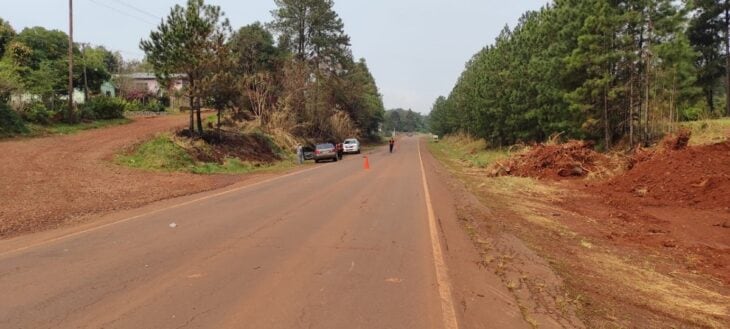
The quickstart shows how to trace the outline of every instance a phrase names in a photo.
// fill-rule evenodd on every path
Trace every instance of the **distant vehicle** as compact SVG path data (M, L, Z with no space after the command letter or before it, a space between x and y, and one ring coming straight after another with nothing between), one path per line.
M316 163L325 160L331 160L334 162L338 161L338 156L336 146L331 143L322 143L324 144L319 144L315 146L314 153L314 159Z
M358 154L361 152L360 149L360 143L357 139L353 138L349 138L351 139L346 139L344 142L344 153L353 153Z
M311 146L306 146L302 148L303 156L304 156L304 160L312 160L314 159L314 155L315 149Z
M433 142L438 142L439 140L439 136L437 135L433 135L432 140L433 138Z

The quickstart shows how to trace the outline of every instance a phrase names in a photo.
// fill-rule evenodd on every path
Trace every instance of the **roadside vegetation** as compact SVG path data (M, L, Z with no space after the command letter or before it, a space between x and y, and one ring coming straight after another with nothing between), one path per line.
M730 40L728 34L730 6L724 1L680 1L660 0L619 2L603 0L556 0L540 9L525 13L514 28L506 27L496 39L468 60L465 69L448 96L437 98L427 120L431 131L444 138L438 143L430 143L429 148L480 202L480 212L464 205L457 206L466 229L484 253L485 267L504 274L505 284L514 291L528 291L547 310L562 305L577 307L578 317L590 328L680 328L687 327L730 328L730 253L728 247L730 179L727 175L730 156ZM524 273L527 258L493 240L515 235L549 263L566 285L543 295L545 281ZM526 320L542 314L517 292Z
M606 150L614 148L629 149L638 145L647 146L659 140L667 133L675 132L681 123L701 119L711 119L730 115L730 99L727 92L730 66L723 51L729 42L725 34L730 23L727 19L728 4L721 1L685 1L655 0L639 2L614 2L603 0L557 0L539 10L525 13L514 28L506 27L492 45L488 45L469 60L464 71L449 95L436 100L429 118L431 129L439 135L463 132L488 141L491 146L507 146L517 143L543 142L557 133L566 139L582 139L594 141L599 149Z
M268 136L258 132L242 134L229 135L207 135L208 142L202 139L193 141L184 136L177 136L169 133L158 135L152 139L134 147L116 157L115 162L119 164L134 168L152 171L173 172L188 172L198 174L237 174L285 170L293 168L295 164L295 159L293 153L283 151Z
M203 0L189 0L185 6L176 5L158 29L151 32L149 38L142 41L140 46L147 56L148 65L162 83L170 80L171 76L182 73L187 77L188 86L181 91L188 103L190 125L173 136L158 137L121 157L119 162L134 167L157 170L182 170L197 173L237 173L290 167L296 145L308 146L320 142L341 143L345 138L358 137L364 140L379 140L378 129L385 113L380 93L364 59L355 60L350 49L350 38L344 31L344 24L335 11L331 0L319 0L302 3L298 1L275 1L276 8L272 11L273 21L266 24L255 22L233 31L221 7L206 4ZM203 107L216 109L216 115L203 118Z
M610 177L569 180L550 175L539 178L538 171L532 176L494 175L494 169L513 158L544 149L539 145L500 150L486 149L486 142L464 135L447 137L436 143L430 141L428 148L481 204L480 208L466 204L456 204L459 218L484 258L483 266L499 275L515 295L526 319L539 318L539 309L551 309L555 321L565 321L571 310L589 327L692 327L725 328L730 322L730 294L727 288L730 259L709 245L726 242L723 235L726 203L709 201L723 199L722 176L730 147L716 149L718 138L727 138L727 131L710 134L706 128L704 138L711 142L679 150L664 148L642 151L652 155L635 162L633 168ZM542 273L536 273L525 261L530 257L518 248L507 247L510 235L516 236L547 262L565 284L552 286ZM677 183L666 181L663 164L678 162L687 174L676 178ZM703 179L695 176L699 172L717 185L712 188L697 188ZM706 127L723 126L725 120L709 120L696 123ZM684 233L686 225L692 225L694 233ZM646 183L645 190L634 187ZM652 184L675 184L670 187ZM696 216L707 216L703 221Z

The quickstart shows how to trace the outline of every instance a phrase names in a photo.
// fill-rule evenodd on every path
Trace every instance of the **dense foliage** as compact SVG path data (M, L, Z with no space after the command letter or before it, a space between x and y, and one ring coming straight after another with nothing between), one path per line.
M24 123L21 119L20 116L7 105L1 102L0 103L0 137L7 137L16 135L24 133L28 131Z
M87 119L94 120L99 119L103 120L116 119L124 118L124 112L130 104L120 98L101 96L91 99L82 106L82 114Z
M68 69L68 38L65 32L37 27L26 28L17 34L8 22L0 19L0 103L8 104L14 96L13 109L22 121L39 124L51 124L60 120L69 118L59 114L65 109L66 103L62 98L67 97ZM74 60L76 64L73 75L74 85L86 90L91 95L100 93L102 83L111 79L111 73L120 66L120 56L100 46L94 47L76 44L73 50Z
M383 103L375 82L364 59L356 61L352 58L349 37L344 31L344 24L333 8L333 0L275 0L274 21L268 24L252 23L232 33L220 7L205 4L204 0L189 0L186 6L174 6L168 18L140 44L154 70L162 82L171 74L183 72L187 75L189 84L185 91L193 111L199 113L200 108L205 105L218 109L219 128L223 111L234 121L255 119L266 129L282 129L300 136L323 139L375 134L383 118ZM198 113L197 133L201 135L203 128ZM191 114L191 133L193 130L193 118Z
M383 131L387 133L394 131L401 132L423 132L427 131L427 126L426 119L420 113L412 111L411 109L406 110L398 108L386 111L383 126Z
M430 124L435 133L442 134L462 131L485 139L494 145L544 140L552 134L561 133L568 137L594 139L608 147L622 140L632 145L639 142L647 143L665 132L673 129L678 121L718 114L713 98L725 92L718 90L725 54L718 53L726 43L727 20L721 14L727 1L701 0L684 3L668 0L557 0L541 9L524 14L514 29L505 28L493 44L474 55L448 97L441 97L435 101L430 117ZM701 101L704 89L707 102ZM715 20L708 23L708 14Z

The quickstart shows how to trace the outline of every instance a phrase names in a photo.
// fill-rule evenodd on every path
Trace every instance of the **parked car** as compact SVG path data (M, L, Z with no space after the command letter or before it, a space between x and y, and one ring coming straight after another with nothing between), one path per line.
M343 149L344 147L344 153L353 153L358 154L361 152L360 149L360 144L358 140L354 138L345 139Z
M306 146L302 149L304 160L313 160L314 158L314 151L315 151L314 147L310 146Z
M329 143L317 144L314 151L314 158L315 162L319 163L320 161L327 160L331 160L335 162L338 161L338 156L335 144Z

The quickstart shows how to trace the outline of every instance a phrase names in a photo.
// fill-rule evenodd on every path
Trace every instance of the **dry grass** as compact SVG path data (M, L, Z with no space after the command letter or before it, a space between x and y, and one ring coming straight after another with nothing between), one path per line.
M625 290L630 290L627 294L642 297L634 302L676 318L686 319L699 324L713 328L724 328L721 318L730 316L730 298L686 281L682 281L658 272L653 269L636 265L622 259L615 255L595 252L587 253L578 254L585 263L593 265L592 267L602 278L616 283L615 287ZM628 295L623 291L614 291L618 295Z
M730 140L730 118L723 118L725 119L709 120L705 120L685 123L681 126L691 129L692 135L690 141L690 145L701 145L718 143Z

